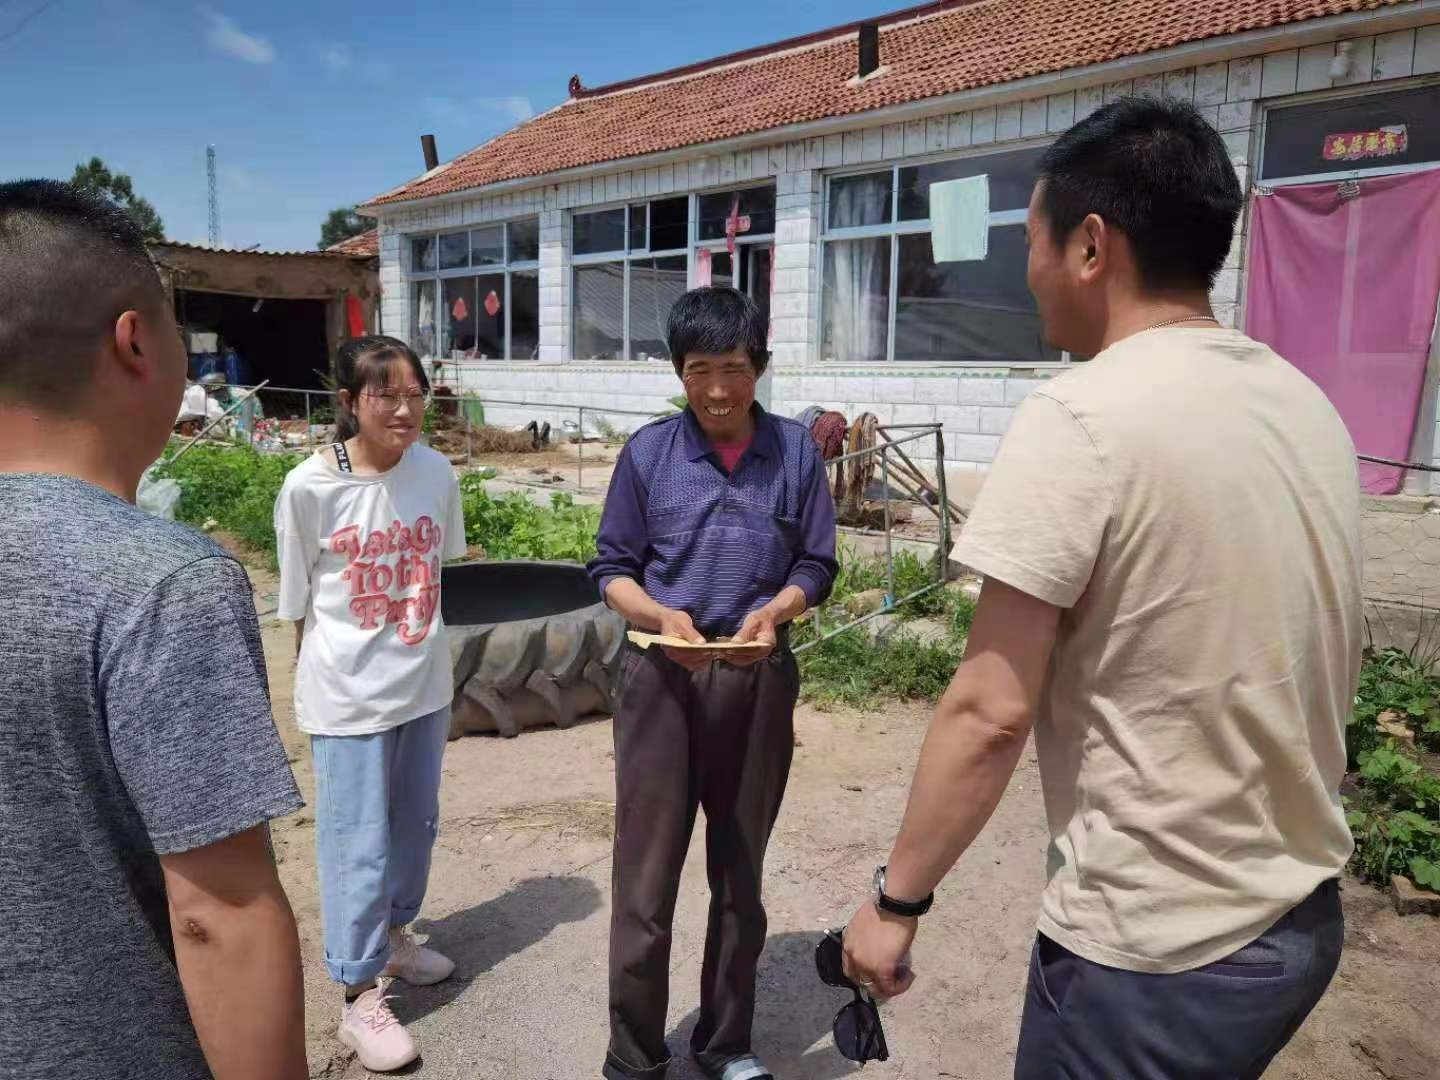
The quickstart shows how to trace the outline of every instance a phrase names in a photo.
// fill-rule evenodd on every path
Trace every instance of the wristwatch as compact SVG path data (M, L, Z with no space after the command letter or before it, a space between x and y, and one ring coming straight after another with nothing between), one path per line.
M934 900L934 893L919 901L905 901L894 899L885 893L886 875L886 866L876 867L874 878L876 896L875 903L880 910L899 916L912 918L922 916L931 910Z

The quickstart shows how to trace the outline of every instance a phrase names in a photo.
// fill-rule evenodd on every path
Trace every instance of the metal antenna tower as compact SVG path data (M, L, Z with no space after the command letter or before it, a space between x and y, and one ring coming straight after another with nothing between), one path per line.
M209 145L207 150L208 206L208 231L209 247L214 248L220 247L220 226L216 162L216 151L214 145Z

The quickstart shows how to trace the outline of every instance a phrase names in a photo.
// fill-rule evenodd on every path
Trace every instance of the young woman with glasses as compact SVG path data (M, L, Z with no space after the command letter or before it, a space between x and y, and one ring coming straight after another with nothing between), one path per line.
M448 736L452 681L440 610L442 561L465 555L464 524L456 476L444 456L418 443L430 387L416 353L393 337L361 337L342 344L337 357L337 441L289 473L275 508L281 580L279 618L295 621L299 657L295 685L296 724L311 737L316 787L316 837L327 970L346 989L338 1036L371 1072L399 1070L418 1056L418 1048L386 1003L389 979L425 986L449 977L455 965L435 950L415 944L404 928L415 919L425 894L437 824L442 752Z

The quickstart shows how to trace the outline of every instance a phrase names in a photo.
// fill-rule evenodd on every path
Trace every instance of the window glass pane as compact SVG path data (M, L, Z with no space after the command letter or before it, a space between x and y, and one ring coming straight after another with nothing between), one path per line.
M991 211L1002 211L1027 208L1032 193L1039 162L1047 147L1028 149L900 168L899 216L901 220L923 220L929 217L929 188L932 183L985 174L989 176Z
M666 326L671 307L687 290L687 258L682 256L633 260L630 264L630 358L639 360L651 357L669 358L666 341Z
M1038 312L1026 282L1027 250L1023 225L991 228L987 259L980 261L934 264L928 233L900 236L894 359L903 362L961 361L1005 363L1058 363L1060 354L1045 344Z
M726 224L733 211L738 210L739 218L737 236L767 235L773 233L775 228L775 187L768 186L702 195L698 201L698 238L702 240L720 239L727 236Z
M589 254L613 251L623 251L625 247L625 212L622 208L589 213L575 214L573 220L573 250L575 254Z
M436 241L433 235L411 238L411 270L416 272L433 271L436 267Z
M737 287L734 271L735 260L726 250L711 251L711 284L715 286Z
M623 318L624 314L623 263L576 267L574 271L574 354L577 359L618 359L623 351Z
M1262 177L1279 178L1440 161L1440 84L1401 91L1363 95L1347 101L1327 101L1314 104L1273 110L1267 114ZM1345 135L1343 148L1335 139Z
M826 360L847 363L883 361L887 357L891 237L828 242L824 246L824 324L822 334L822 355Z
M421 357L432 357L436 355L436 292L434 280L412 282L411 288L411 312L410 345Z
M463 232L442 235L439 239L439 268L445 270L465 267L469 265L469 247L468 234Z
M647 209L646 204L632 204L629 208L627 250L634 251L646 250L647 244Z
M893 170L876 173L832 179L829 194L829 228L835 228L863 226L890 223L892 214L892 192Z
M443 284L443 323L445 330L444 353L452 359L471 358L476 355L476 304L475 279L470 277L444 279Z
M476 328L475 357L481 359L496 359L505 357L504 330L506 313L505 308L505 277L503 273L480 275L474 279L476 286Z
M470 248L473 266L499 265L504 263L504 225L494 225L473 230L470 234Z
M684 250L688 244L688 223L689 201L686 196L676 198L657 200L650 203L650 251Z
M511 335L510 358L524 360L539 359L539 271L516 271L510 275L510 331Z
M530 218L509 222L509 258L511 262L528 261L539 261L539 225L538 218Z

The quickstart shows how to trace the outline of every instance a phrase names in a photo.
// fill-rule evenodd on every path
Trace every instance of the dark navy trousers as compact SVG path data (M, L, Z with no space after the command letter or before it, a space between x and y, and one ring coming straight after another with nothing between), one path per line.
M1289 1041L1324 994L1339 964L1344 932L1338 880L1327 881L1255 941L1220 961L1184 973L1156 975L1119 970L1083 959L1040 934L1034 947L1015 1071L1015 1080L1257 1080Z

